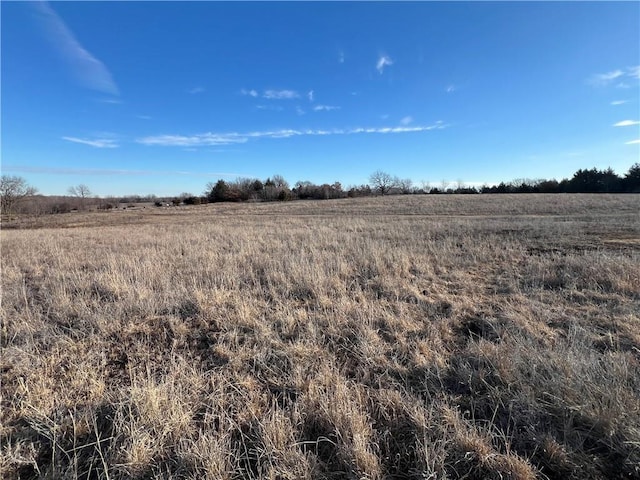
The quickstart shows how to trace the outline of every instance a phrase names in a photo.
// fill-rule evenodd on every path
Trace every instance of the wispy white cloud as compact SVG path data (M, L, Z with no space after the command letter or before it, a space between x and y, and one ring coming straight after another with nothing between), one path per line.
M313 102L314 100L314 90L310 90L307 95L310 102Z
M260 110L280 111L284 110L283 109L283 107L279 105L264 105L260 104L262 105L257 105L256 108Z
M384 134L393 133L409 133L422 132L434 130L446 129L449 126L438 120L435 124L428 126L415 126L411 127L407 126L397 127L368 128L359 128L343 131L346 134L369 133L380 133Z
M192 94L197 94L205 92L207 90L203 87L199 86L195 87L194 87L187 90L187 93Z
M635 139L637 140L633 140L625 143L628 145L637 144L640 144L640 139Z
M85 139L74 137L63 136L62 139L72 142L91 146L97 148L117 148L119 145L112 139Z
M186 147L209 146L240 144L256 139L269 138L273 139L306 136L346 135L361 134L391 134L424 132L444 129L449 126L440 120L431 125L417 126L379 127L340 129L307 129L303 130L287 129L268 131L259 131L243 133L236 132L224 133L215 133L211 132L187 136L181 135L163 135L143 137L136 140L140 144L151 146L177 146Z
M201 172L185 171L163 170L139 170L117 169L91 169L69 168L47 167L20 165L3 165L3 171L19 172L26 173L40 173L64 175L93 175L100 176L105 175L109 176L116 175L130 175L134 176L149 175L166 175L173 176L177 175L192 176L213 176L230 177L234 178L248 176L247 174L241 173L215 172Z
M263 95L264 98L269 99L295 99L300 97L297 91L289 90L266 90Z
M299 115L304 115L306 113L300 106L296 106L296 113Z
M622 70L615 70L610 72L601 74L595 74L591 76L588 80L589 83L595 86L604 86L609 84L613 81L625 75Z
M613 125L615 127L623 127L627 126L640 125L640 121L634 120L624 120L619 122L618 122Z
M342 64L345 62L345 56L344 51L340 50L338 56L338 62Z
M104 98L96 100L101 103L112 104L122 104L124 103L122 100L114 98Z
M380 74L382 74L386 66L390 66L394 63L393 61L389 56L385 55L381 55L378 60L376 66L376 68Z
M146 115L136 115L137 118L145 120L151 120L153 117Z
M448 85L445 89L447 93L451 93L457 90L456 86L452 84Z
M413 121L413 117L411 116L406 116L401 119L400 123L405 126L411 124Z
M628 100L615 100L617 101L612 101L610 104L614 106L616 106L624 104L628 102Z
M278 90L272 89L268 89L263 92L262 97L263 98L271 100L277 100L298 99L301 95L297 91L293 90L286 89ZM242 88L241 94L250 96L255 98L259 96L259 92L254 89L248 90ZM306 94L310 101L313 101L314 92L315 91L311 90Z
M338 110L342 107L337 106L325 105L315 105L313 108L314 111L327 111Z
M36 11L46 37L55 49L68 64L72 74L80 84L86 88L116 96L120 94L111 74L105 65L84 48L64 22L49 5L47 2L33 2L33 7Z
M638 66L630 66L623 70L622 69L618 69L602 74L594 74L588 79L588 83L594 86L605 86L609 85L615 81L618 81L615 87L622 88L630 88L630 85L623 80L628 79L640 79L640 65Z
M226 133L222 134L214 133L206 133L189 136L179 135L161 135L144 137L137 139L137 143L152 146L181 146L185 147L200 146L208 146L225 145L246 143L248 139L247 135L242 135L235 133Z

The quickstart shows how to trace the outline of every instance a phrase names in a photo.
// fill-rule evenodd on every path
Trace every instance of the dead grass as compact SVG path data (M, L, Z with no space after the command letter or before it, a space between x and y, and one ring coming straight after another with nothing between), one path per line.
M2 228L2 406L0 476L4 478L193 478L230 479L368 478L372 479L519 478L640 478L640 197L632 195L419 196L276 204L228 205L69 214L25 220Z

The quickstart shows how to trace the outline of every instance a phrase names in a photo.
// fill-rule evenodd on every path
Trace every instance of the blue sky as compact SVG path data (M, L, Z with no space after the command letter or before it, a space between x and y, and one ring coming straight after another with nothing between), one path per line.
M222 178L284 176L288 181L341 182L344 186L366 183L371 172L380 169L400 177L440 185L444 181L483 184L522 178L565 178L580 168L611 168L623 175L640 157L640 2L414 2L402 3L380 2L1 2L2 25L2 173L23 176L43 194L64 194L69 186L85 183L97 195L202 193L207 183Z

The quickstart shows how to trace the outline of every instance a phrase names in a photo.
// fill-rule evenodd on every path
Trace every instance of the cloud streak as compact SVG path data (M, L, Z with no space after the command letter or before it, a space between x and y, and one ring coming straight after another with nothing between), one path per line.
M197 94L205 92L205 88L204 87L198 86L199 87L195 87L188 90L186 91L190 94Z
M3 170L14 172L50 174L59 175L89 175L102 176L121 175L125 176L129 175L133 176L156 175L168 175L173 176L177 175L192 176L219 176L236 178L249 175L238 173L212 172L176 171L152 170L105 169L90 169L68 168L47 167L16 165L3 166Z
M638 66L628 67L627 70L628 71L628 75L633 78L640 79L640 65Z
M589 81L592 85L599 86L604 86L621 77L624 76L624 72L621 70L615 70L610 72L601 74L595 74L590 77Z
M91 146L97 148L116 148L120 146L113 140L109 139L95 139L93 140L89 139L85 139L74 137L63 136L62 139L75 143Z
M268 99L295 99L300 97L299 93L295 91L291 90L266 90L263 95L263 98Z
M211 146L239 144L248 142L248 137L235 133L217 134L219 133L205 133L190 136L178 135L162 135L142 137L136 140L137 143L150 146L181 146L185 147L204 146Z
M256 106L256 109L261 110L280 111L284 110L283 109L283 107L279 105L262 105L262 104Z
M118 105L119 104L123 104L123 101L119 99L107 98L109 99L99 99L98 102L102 103Z
M417 126L384 127L337 129L307 129L303 130L287 129L241 133L236 132L224 133L215 133L211 132L187 136L183 135L162 135L142 137L137 139L137 143L149 146L175 146L183 147L212 146L242 144L252 140L267 138L274 139L308 136L325 136L367 134L392 134L425 132L435 130L439 130L449 127L441 121L439 121L431 125Z
M600 87L609 85L617 80L623 80L626 78L640 79L640 66L632 66L625 69L626 70L618 69L605 73L592 75L587 81L591 85ZM623 82L616 85L622 88L627 88L630 86Z
M617 101L613 101L610 103L612 106L616 106L624 104L628 102L627 100L615 100Z
M80 84L86 88L115 96L119 95L119 90L111 74L105 65L82 46L64 22L46 2L36 2L32 5L36 11L44 33L47 39L68 65L72 74Z
M263 91L262 98L272 100L281 100L296 99L300 98L300 94L297 91L286 89L281 90L271 89ZM257 90L253 89L244 89L239 90L242 95L249 96L256 98L260 96ZM314 91L312 90L306 94L310 101L314 101L313 100Z
M626 120L618 122L612 126L616 127L622 127L629 126L640 125L640 121L632 120Z
M640 139L635 139L637 140L633 140L625 143L627 145L629 145L640 144Z
M386 55L383 55L379 57L379 58L376 65L376 68L381 75L384 71L385 67L393 65L393 61L390 57Z
M342 107L337 106L325 105L317 105L313 107L314 112L315 111L329 111L338 110Z
M400 123L405 126L411 124L413 121L413 117L409 116L405 116L405 117L401 119Z

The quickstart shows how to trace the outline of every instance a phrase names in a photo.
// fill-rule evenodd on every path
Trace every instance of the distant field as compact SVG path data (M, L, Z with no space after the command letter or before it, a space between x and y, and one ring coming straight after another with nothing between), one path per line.
M2 400L0 432L0 478L14 479L147 478L388 479L585 479L640 478L640 195L417 195L343 200L129 209L125 211L83 212L21 219L2 225Z

